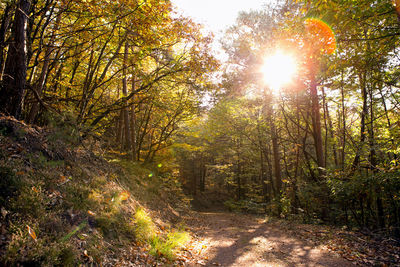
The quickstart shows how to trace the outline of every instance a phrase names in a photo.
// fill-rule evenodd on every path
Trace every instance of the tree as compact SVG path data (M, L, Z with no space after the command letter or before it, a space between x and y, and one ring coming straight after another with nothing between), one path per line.
M26 30L27 26L27 16L28 16L31 4L29 0L19 0L17 7L15 10L12 33L12 40L9 46L5 66L0 92L0 110L6 114L11 115L17 118L21 118L21 112L25 95L25 88L27 65L27 53L26 55L27 47L26 45L27 41L27 34ZM4 17L5 22L3 23L5 28L8 12L5 12Z

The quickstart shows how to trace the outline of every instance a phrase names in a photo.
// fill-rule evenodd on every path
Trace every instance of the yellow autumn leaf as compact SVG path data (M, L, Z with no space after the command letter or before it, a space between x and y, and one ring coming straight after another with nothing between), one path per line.
M27 229L30 236L36 241L37 241L37 237L35 231L28 225L27 224Z
M130 195L129 192L125 191L124 191L120 193L120 200L123 201L128 199Z
M93 216L97 215L93 212L89 210L88 209L87 213L92 216Z

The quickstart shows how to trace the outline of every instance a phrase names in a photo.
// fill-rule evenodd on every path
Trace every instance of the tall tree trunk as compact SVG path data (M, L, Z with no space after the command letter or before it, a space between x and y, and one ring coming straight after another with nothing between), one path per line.
M277 194L277 191L275 187L274 182L273 169L271 161L271 149L270 145L267 145L265 150L264 151L265 160L267 164L267 171L269 183L268 189L269 193L269 197L270 195L271 197Z
M130 122L129 117L128 107L125 106L123 109L124 122L125 138L125 149L130 152L132 147L131 140ZM128 49L128 42L126 39L125 46L124 56L123 63L123 83L122 92L124 97L128 96L127 89L127 69ZM124 104L127 105L126 101Z
M268 187L268 183L266 175L266 171L264 159L264 146L262 140L262 134L261 130L260 121L261 120L257 119L257 126L258 138L259 146L260 174L260 181L263 194L263 199L266 204L268 201L269 196Z
M370 161L371 169L374 174L377 170L376 165L377 167L376 146L375 140L374 123L375 118L374 115L374 107L373 102L374 104L373 93L373 87L371 87L369 91L370 103L370 121L369 134L370 156ZM375 192L376 194L376 200L378 219L378 223L380 228L384 228L385 227L385 223L383 203L381 196L382 192L381 187L379 181L376 186Z
M390 129L391 129L392 125L389 115L389 114L386 102L386 98L384 94L382 89L382 85L379 85L378 87L380 94L381 97L380 98L382 102L382 104L384 108L385 115L387 122L387 128ZM391 150L395 150L396 148L396 146L394 136L392 131L389 131L390 136ZM396 153L388 152L387 152L389 160L392 160L392 158L397 159L397 157Z
M344 78L344 74L342 69L341 78L341 103L342 111L341 109L342 115L342 150L341 157L342 171L344 171L345 165L346 154L345 150L346 146L346 112L345 105L344 84L343 86Z
M4 64L5 60L4 56L4 52L6 45L5 40L6 42L6 33L7 33L11 18L11 14L12 8L11 4L7 4L7 5L4 11L0 27L0 80L2 80L3 73L4 69Z
M203 192L205 191L205 185L207 170L206 166L205 161L206 160L203 154L201 154L200 159L200 166L199 170L200 174L200 191Z
M61 19L62 10L57 15L55 26L50 40L48 44L46 49L45 54L43 65L39 79L36 84L35 89L38 94L39 98L42 94L43 90L48 73L49 66L50 62L50 57L54 49L54 44L56 35L56 31L58 30ZM27 119L28 123L33 123L37 114L39 110L39 102L33 102L32 106Z
M324 86L321 87L322 95L322 100L323 116L323 120L325 132L324 141L324 156L325 154L324 161L324 165L327 166L328 154L328 144L329 146L328 134L327 115L327 108L326 97L325 93Z
M273 150L274 164L275 181L277 193L277 197L280 198L281 194L282 187L281 168L280 159L280 155L278 142L277 131L275 125L275 124L272 119L270 121L271 133Z
M122 151L124 146L123 141L123 112L124 111L120 110L119 115L117 121L117 129L116 138L116 142L120 147L120 148Z
M192 161L192 165L191 163L192 169L192 173L191 177L192 175L191 188L192 194L193 196L197 195L197 177L195 163L193 159Z
M313 129L313 133L314 143L316 154L317 160L317 164L319 168L325 168L325 164L323 152L323 147L320 116L320 108L317 89L316 72L316 64L314 61L311 68L312 68L310 78L310 85L311 105L312 125ZM320 175L324 173L322 170L319 170Z
M238 139L236 141L236 146L237 152L236 150L237 157L236 168L237 166L236 173L237 192L237 200L241 200L243 197L242 179L241 178L242 173L241 158L241 152L240 154L241 146L241 141L242 140Z
M132 150L133 160L137 160L137 140L136 131L136 122L135 103L135 96L132 97L131 116L131 136ZM136 82L135 77L133 74L132 81L132 91L133 93L136 89Z
M300 122L300 118L299 95L297 92L295 101L296 107L296 132L297 134L295 142L296 148L296 157L295 166L294 177L291 182L292 182L292 186L291 205L292 213L298 213L299 201L298 202L297 191L297 184L298 178L300 174L300 148L302 144L301 139Z
M272 103L270 103L272 100L272 95L269 95L269 98L265 97L266 106L267 112L266 110L267 116L267 121L269 121L271 139L272 143L273 158L274 160L273 164L274 168L275 183L276 193L276 197L280 200L282 185L281 171L280 156L278 140L276 125L275 126L274 120Z
M140 134L138 134L137 143L137 159L139 162L141 155L141 151L143 146L144 140L145 137L148 132L148 127L150 120L152 111L154 104L153 99L150 99L150 104L148 108L146 108L145 113L138 128L139 129L141 130Z
M366 126L366 119L368 112L368 106L366 82L366 70L364 70L362 74L360 72L359 76L361 87L361 92L363 101L363 105L361 115L360 136L360 142L357 148L356 154L352 164L352 172L354 172L359 166L361 156L362 148L364 144L366 136L365 130Z
M324 113L324 121L326 133L325 148L325 166L327 163L327 158L328 158L327 154L329 141L328 140L328 132L332 142L332 149L334 160L335 165L337 168L338 164L338 159L336 146L335 135L333 130L333 126L332 121L330 116L328 102L326 101L326 97L324 88L322 88L323 97Z
M80 100L77 104L77 108L79 108L79 114L77 120L78 123L80 123L82 118L83 118L85 112L87 99L88 97L88 93L90 82L90 77L92 72L94 56L95 52L92 45L90 53L89 61L87 65L87 69L85 78L83 82L82 91L82 96Z
M80 60L76 60L72 68L72 72L71 77L68 83L72 86L74 82L75 76L78 68L80 64ZM65 97L68 102L69 96L69 95L71 88L70 86L67 86L65 93Z
M24 100L27 66L26 43L26 25L30 7L31 4L29 0L20 0L16 9L14 19L12 37L12 41L9 46L7 58L4 72L2 88L0 90L0 111L13 116L19 119L21 114Z

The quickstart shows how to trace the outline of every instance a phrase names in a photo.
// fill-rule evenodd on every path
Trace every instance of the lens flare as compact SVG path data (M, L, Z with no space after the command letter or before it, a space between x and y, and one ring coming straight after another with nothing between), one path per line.
M305 23L306 31L311 37L312 44L317 46L321 51L321 52L329 55L334 53L336 49L337 45L335 35L333 31L329 25L319 19L313 18L307 18L304 23Z
M297 70L297 64L295 58L290 54L279 50L275 53L269 56L264 59L264 64L261 70L263 74L265 83L274 91L276 91L282 88L282 86L290 82Z
M400 17L400 0L393 0L393 4L399 17Z

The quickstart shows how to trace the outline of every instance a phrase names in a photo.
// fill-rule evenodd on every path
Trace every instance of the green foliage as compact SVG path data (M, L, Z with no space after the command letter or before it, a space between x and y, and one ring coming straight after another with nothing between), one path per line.
M135 237L137 241L143 243L147 243L154 239L156 236L156 228L152 220L144 210L140 208L139 207L136 211L135 216Z
M297 194L299 201L300 208L300 212L299 216L304 223L322 223L321 219L322 215L325 211L325 204L326 194L330 195L329 192L326 192L326 185L322 184L314 183L302 183L299 187ZM327 222L327 218L323 218L326 220Z
M37 217L42 219L46 212L46 205L48 200L43 191L43 187L39 185L28 185L28 184L21 188L20 189L20 193L17 197L13 199L11 203L12 207L12 210L29 217L33 218Z
M244 207L243 202L237 202L233 200L228 200L224 202L224 204L230 211L234 211L239 212L237 211L242 211L243 207Z
M378 217L374 210L377 208L378 198L383 204L383 210L386 215L386 224L391 225L388 229L390 233L398 235L397 225L399 225L399 218L396 210L400 205L400 173L397 167L374 174L355 175L349 179L344 179L340 173L335 174L331 174L327 182L334 202L332 211L336 213L338 223L343 223L347 221L350 226L359 228L366 227L370 227L370 224L378 225ZM344 210L352 215L345 218Z
M75 248L69 244L65 244L53 241L44 236L34 241L27 233L19 230L20 229L16 224L11 227L13 231L11 239L4 257L2 260L8 265L15 266L13 265L34 266L75 266L77 263L77 252Z
M83 211L85 211L89 209L95 204L93 200L89 198L90 194L92 190L90 186L76 182L71 182L65 189L67 196L65 203L66 205L71 206L75 209ZM76 178L71 178L74 179L78 179Z
M52 130L48 136L48 139L52 145L57 146L59 142L63 142L67 144L77 144L79 140L80 136L80 130L78 129L78 125L74 114L68 111L60 115L51 113L47 113L47 117L48 123ZM58 147L53 147L56 149Z
M135 215L135 236L137 241L141 243L149 244L151 247L149 252L153 255L158 257L163 256L171 260L175 258L175 250L179 248L185 244L190 238L188 233L184 231L176 231L174 230L166 234L162 235L157 234L156 227L149 215L141 208L137 208Z
M163 239L157 236L153 238L150 242L151 245L150 254L157 256L163 255L165 257L171 260L175 258L175 253L174 253L176 249L184 245L189 239L190 238L188 232L183 232L176 231L168 233L165 239Z
M66 248L61 249L60 253L58 257L60 266L73 266L76 264L77 260L77 254L76 250L72 247L70 246L64 247Z
M1 176L0 183L0 206L4 207L8 207L8 199L16 195L20 190L22 186L22 183L20 177L14 173L14 172L11 168L4 166L0 165L0 178Z
M292 207L291 201L290 197L289 197L285 194L281 196L280 203L280 208L281 212L280 216L282 216L286 218L290 216Z
M135 229L132 224L132 223L125 215L125 214L118 210L119 211L114 211L106 213L103 213L95 217L95 225L102 231L103 235L110 239L121 238L131 240L134 238L135 233Z
M29 161L36 165L42 166L45 168L51 168L62 167L65 165L65 161L63 160L50 160L40 151L33 154L28 154Z
M236 201L231 199L224 202L224 205L231 211L240 212L244 212L256 214L261 214L265 212L265 204L263 203L257 203L251 200L244 200Z

